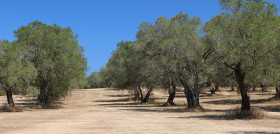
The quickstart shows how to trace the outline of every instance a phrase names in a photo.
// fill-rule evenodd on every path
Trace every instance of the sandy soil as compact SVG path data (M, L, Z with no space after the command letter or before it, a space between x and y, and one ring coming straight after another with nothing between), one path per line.
M218 118L219 115L224 114L226 110L240 106L239 96L234 92L225 91L219 92L214 96L208 96L209 93L201 95L201 104L204 108L213 110L210 112L185 112L185 108L186 102L182 92L178 92L175 102L179 105L175 107L162 107L161 105L167 98L167 93L164 91L155 92L153 96L154 99L152 104L143 104L130 100L127 91L117 91L110 89L91 89L87 90L74 90L71 96L67 97L66 100L62 101L61 108L57 109L29 109L25 108L24 112L19 112L11 113L5 112L0 113L0 133L11 134L79 134L106 133L191 133L227 133L231 134L242 133L248 134L253 133L280 133L280 106L279 102L265 102L265 100L271 96L271 94L258 92L251 94L252 103L252 107L258 108L265 111L274 118L269 118L254 120L227 120L222 118ZM17 106L29 106L28 98L15 97ZM5 103L5 96L0 97L0 103Z

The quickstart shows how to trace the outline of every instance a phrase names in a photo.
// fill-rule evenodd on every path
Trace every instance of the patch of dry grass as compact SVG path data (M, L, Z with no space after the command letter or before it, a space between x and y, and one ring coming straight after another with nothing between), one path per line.
M7 104L5 104L0 107L0 112L21 112L24 111L20 108L15 106L10 106Z
M230 111L226 112L225 117L227 119L261 119L267 117L267 116L262 110L256 109L252 109L249 111L243 111L239 108L235 108L237 109L228 110Z

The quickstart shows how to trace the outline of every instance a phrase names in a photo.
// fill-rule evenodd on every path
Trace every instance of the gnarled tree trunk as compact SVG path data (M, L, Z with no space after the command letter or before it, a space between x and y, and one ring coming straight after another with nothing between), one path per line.
M184 88L184 93L186 97L188 104L188 108L199 108L200 106L199 101L199 97L200 91L204 88L206 84L204 82L199 88L198 84L199 80L198 75L195 77L195 81L194 88L192 91L185 78L186 77L184 77L182 72L179 72L179 79Z
M244 80L245 80L245 74L241 69L241 62L239 62L236 66L234 70L236 78L241 95L242 99L241 108L242 111L250 111L250 97L249 92Z

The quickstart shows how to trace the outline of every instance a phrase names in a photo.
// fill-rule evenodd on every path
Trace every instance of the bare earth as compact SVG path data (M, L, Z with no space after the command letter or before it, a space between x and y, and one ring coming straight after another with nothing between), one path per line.
M218 92L216 96L209 96L206 94L202 94L201 99L201 104L204 108L212 110L209 112L185 112L186 102L182 92L178 92L174 102L179 105L175 107L162 107L161 105L167 98L167 93L163 91L154 93L153 98L156 98L152 104L142 104L128 99L127 91L118 91L110 89L90 89L86 90L74 90L71 96L62 101L61 108L57 109L26 109L22 112L12 112L14 113L4 112L0 113L0 133L11 134L68 134L119 133L204 133L227 133L231 134L242 133L248 134L253 133L280 133L280 106L279 102L264 102L267 98L271 97L271 94L258 92L251 93L252 107L264 110L271 118L248 120L226 120L218 116L224 114L227 109L240 107L240 97L234 92L225 91ZM28 105L28 99L15 96L17 106L24 106ZM0 99L0 104L6 103L3 95Z

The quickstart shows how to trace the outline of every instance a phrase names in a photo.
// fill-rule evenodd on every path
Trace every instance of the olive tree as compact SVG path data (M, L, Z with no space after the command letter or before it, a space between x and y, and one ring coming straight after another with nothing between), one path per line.
M34 82L37 72L33 63L28 59L31 56L25 54L28 53L28 49L19 45L17 41L11 42L13 43L9 43L6 41L0 41L0 82L1 88L3 88L6 92L7 100L8 104L12 107L16 105L15 104L13 100L13 92L16 92L20 94L26 94L30 88L33 89L30 85L30 83Z
M154 61L157 66L156 70L161 72L160 75L164 80L168 81L170 91L170 95L166 103L172 104L175 96L176 86L177 81L180 81L181 85L183 85L189 108L195 108L200 107L199 100L199 95L201 91L208 83L204 83L201 81L206 81L206 76L209 71L207 67L206 61L207 57L211 54L212 50L211 48L206 46L202 41L199 30L201 26L200 18L195 17L191 18L186 14L181 13L169 19L162 17L158 18L155 24L146 23L142 23L139 28L137 35L138 40L145 43L148 49L145 51L149 57L155 59Z
M216 54L219 56L219 60L228 68L234 71L236 81L240 90L242 99L241 111L250 111L250 97L248 88L246 83L249 83L252 77L260 77L258 76L266 77L265 71L271 67L268 59L272 59L272 52L279 51L279 32L280 24L277 18L277 8L275 5L263 0L220 0L220 3L225 12L212 18L205 26L206 38L208 38L215 49Z
M69 90L76 82L81 80L85 78L85 72L87 69L87 63L83 53L84 51L82 47L78 43L77 35L73 35L73 32L70 27L66 28L63 28L55 24L53 25L48 25L38 21L34 21L26 26L23 26L14 32L16 37L17 37L17 41L20 45L30 49L30 53L34 55L31 60L35 66L38 73L34 86L40 90L40 94L38 97L40 105L41 104L44 106L52 104L54 101L58 100L66 95Z

